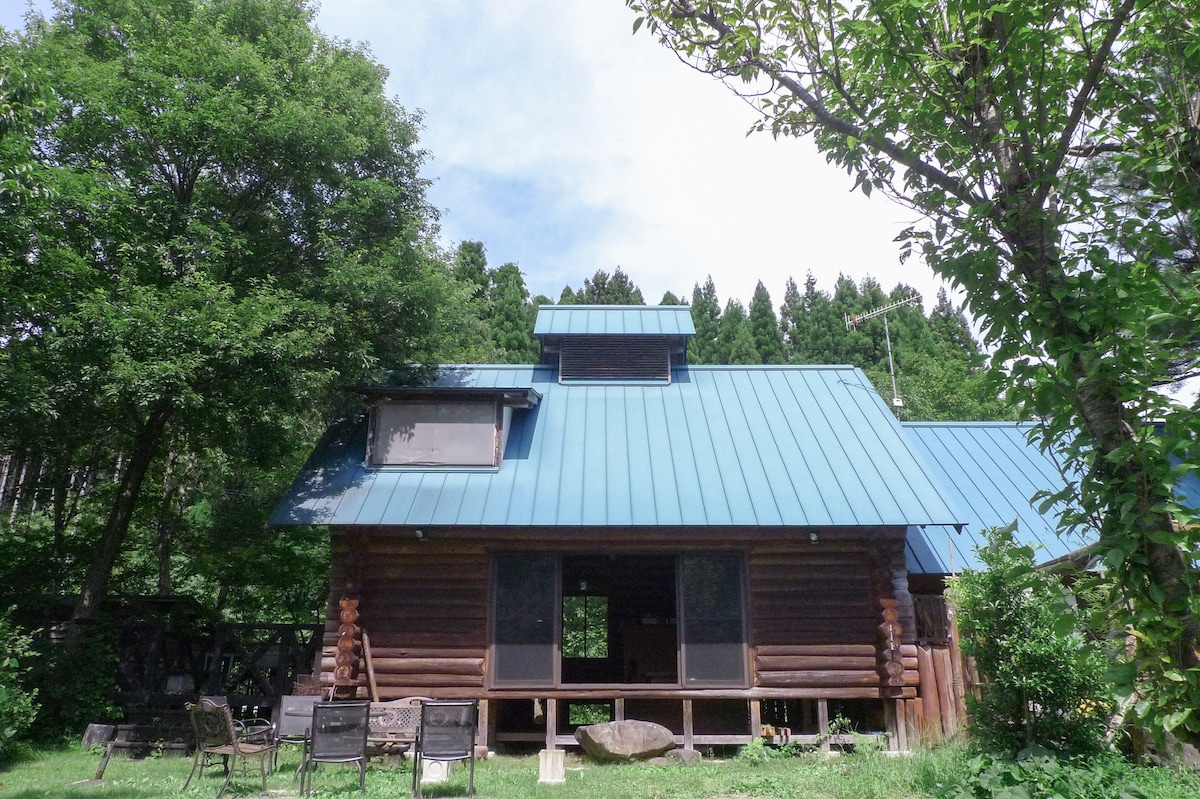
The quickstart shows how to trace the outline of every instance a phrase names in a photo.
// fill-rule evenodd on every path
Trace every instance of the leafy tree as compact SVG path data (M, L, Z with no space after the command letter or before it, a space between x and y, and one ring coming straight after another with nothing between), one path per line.
M1009 401L1044 419L1042 439L1067 451L1083 513L1066 524L1093 522L1100 531L1098 550L1114 576L1113 622L1135 635L1136 713L1156 731L1175 730L1200 743L1200 590L1192 566L1200 543L1192 512L1181 506L1173 490L1178 470L1194 468L1200 415L1153 390L1195 359L1194 320L1200 316L1200 286L1159 265L1178 246L1170 225L1182 219L1195 230L1200 200L1200 121L1194 112L1200 49L1194 46L1194 4L1171 0L1073 0L1049 5L1007 0L987 5L931 0L892 0L846 5L704 0L626 0L650 30L694 67L730 81L758 103L764 117L755 127L782 136L812 134L818 147L866 193L878 190L925 215L926 222L907 231L904 254L916 251L941 275L964 290L1004 376ZM1110 162L1143 181L1136 202L1127 194L1106 191L1092 165ZM1148 427L1151 419L1164 420L1158 435Z
M13 745L33 722L37 711L36 690L31 690L28 677L30 670L29 658L32 652L32 639L26 632L12 623L11 611L0 615L0 764L11 758Z
M303 0L66 0L49 20L32 17L23 39L0 41L0 60L53 86L56 98L34 125L6 131L3 147L28 157L28 179L43 189L19 209L27 246L0 252L0 295L10 298L0 332L0 450L55 478L55 537L72 528L86 541L75 620L92 618L134 527L153 518L158 497L148 496L169 445L185 460L220 453L248 468L295 459L337 397L337 385L372 378L385 366L432 360L440 343L438 305L452 281L430 242L432 211L425 200L415 119L385 96L383 70L362 50L329 40L311 28L313 9ZM105 488L87 494L95 513L71 515L72 502L97 481Z
M691 305L691 314L696 333L688 347L688 363L718 363L718 339L721 322L721 310L713 279L710 274L702 287L697 283L694 288Z
M674 306L687 304L672 292L668 290L664 294L659 304L663 306Z
M987 545L978 551L986 570L966 570L948 589L957 611L964 653L973 658L984 682L980 697L967 696L973 738L986 750L1014 754L1035 744L1065 754L1093 754L1104 748L1107 719L1113 704L1109 686L1104 678L1107 662L1102 646L1086 637L1076 616L1064 600L1063 588L1051 574L1035 569L1034 549L1014 543L1014 526L986 531Z
M618 266L611 275L600 269L589 279L585 279L583 287L577 292L575 299L577 304L610 305L645 305L641 291Z
M749 325L754 347L758 355L758 363L769 364L782 364L784 360L784 348L782 335L769 293L761 281L759 280L749 306Z
M559 297L558 304L563 305L570 305L577 304L576 297L576 293L569 285L564 287Z

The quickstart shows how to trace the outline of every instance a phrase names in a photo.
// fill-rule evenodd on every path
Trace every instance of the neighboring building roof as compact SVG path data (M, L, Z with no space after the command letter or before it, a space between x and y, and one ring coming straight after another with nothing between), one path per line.
M621 306L599 305L561 305L557 306L540 306L535 324L534 335L539 337L552 336L601 335L637 335L694 336L695 330L689 306Z
M678 367L669 384L559 384L556 368L544 366L445 367L434 385L532 389L543 398L535 408L514 411L501 467L475 470L368 468L364 465L367 423L361 419L334 426L323 439L271 519L274 524L520 526L826 526L957 525L965 520L929 475L928 467L863 373L850 366Z
M1056 533L1061 506L1040 514L1031 502L1037 491L1060 491L1066 484L1052 457L1027 438L1033 424L971 422L959 423L913 422L902 425L931 468L933 477L943 485L945 494L967 514L967 523L960 535L951 528L933 526L909 531L907 553L910 573L948 574L982 566L974 549L984 544L983 530L1017 522L1017 540L1040 547L1036 558L1039 563L1062 557L1086 545L1087 541L1075 536L1063 539Z

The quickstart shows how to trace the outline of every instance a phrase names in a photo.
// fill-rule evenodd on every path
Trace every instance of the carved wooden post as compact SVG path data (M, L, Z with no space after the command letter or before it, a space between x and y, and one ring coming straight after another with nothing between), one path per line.
M877 536L873 542L871 564L871 584L878 611L877 659L880 678L890 694L898 696L904 688L904 668L901 650L902 629L898 613L898 601L894 587L892 563L895 559L896 542ZM899 546L904 546L901 538Z
M338 637L336 645L334 676L334 699L352 699L356 697L359 657L360 638L358 586L352 582L347 584L345 592L340 601Z

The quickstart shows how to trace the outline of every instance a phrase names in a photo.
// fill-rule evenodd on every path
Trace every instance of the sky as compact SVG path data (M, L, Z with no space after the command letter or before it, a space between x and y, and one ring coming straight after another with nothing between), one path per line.
M441 212L441 242L448 248L466 239L484 242L490 266L517 262L532 293L557 299L565 284L577 288L598 270L626 272L653 304L668 290L689 300L693 286L711 274L722 302L732 296L748 303L760 278L778 307L789 276L801 286L810 270L821 288L831 292L839 272L858 280L871 274L888 290L901 281L921 291L928 309L942 283L915 257L901 266L894 237L916 217L884 197L851 192L852 180L805 141L746 133L756 118L752 109L719 83L684 66L648 33L631 34L635 15L619 0L328 0L315 22L325 35L365 45L390 74L386 90L406 108L424 116L419 145L430 154L423 173L432 182L428 197ZM0 0L0 27L18 28L24 8L22 0Z

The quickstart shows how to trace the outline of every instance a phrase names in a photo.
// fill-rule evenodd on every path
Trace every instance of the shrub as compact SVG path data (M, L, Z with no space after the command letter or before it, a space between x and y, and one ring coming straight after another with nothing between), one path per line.
M968 761L961 783L948 795L948 799L1146 799L1148 795L1134 782L1135 772L1127 762L1114 755L1072 759L1058 759L1045 750L1028 750L1026 755L1015 759L979 754Z
M988 545L978 551L987 571L965 571L950 587L950 597L957 607L963 652L974 658L984 683L979 697L967 696L973 739L985 749L1012 754L1036 744L1064 754L1087 754L1102 750L1107 716L1113 706L1111 689L1105 678L1107 662L1101 647L1079 632L1076 616L1065 600L1063 586L1051 575L1034 568L1034 549L1016 544L1011 533L1015 526L987 531Z
M12 623L11 611L0 616L0 762L6 761L12 753L14 745L23 735L32 723L37 712L36 692L28 687L29 659L33 650L30 636Z
M73 654L67 652L64 644L39 641L41 666L36 676L40 706L37 715L37 737L40 741L55 743L80 735L90 722L102 723L119 720L121 712L116 703L117 685L117 659L108 629L102 624L96 624L85 635L79 651Z

